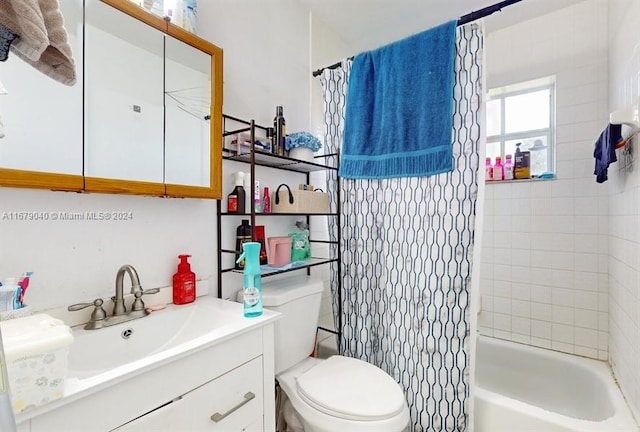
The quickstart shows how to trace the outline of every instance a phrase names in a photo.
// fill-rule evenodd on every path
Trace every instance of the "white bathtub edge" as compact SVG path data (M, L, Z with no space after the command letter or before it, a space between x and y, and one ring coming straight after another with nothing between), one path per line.
M544 424L545 432L600 432L605 431L628 432L636 432L640 431L628 405L614 379L613 373L609 365L602 361L580 357L568 354L509 341L478 335L478 343L507 346L511 349L528 352L532 355L544 357L558 359L576 367L587 368L604 382L608 395L614 406L614 415L602 421L592 421L575 418L556 413L491 391L481 387L476 383L473 394L475 407L480 410L485 409L491 412L475 412L473 417L479 417L474 432L502 432L495 429L489 430L482 430L483 423L487 421L506 422L505 416L513 416L514 421L531 421L533 429L526 429L524 425L522 431L534 431ZM495 414L496 418L486 418Z

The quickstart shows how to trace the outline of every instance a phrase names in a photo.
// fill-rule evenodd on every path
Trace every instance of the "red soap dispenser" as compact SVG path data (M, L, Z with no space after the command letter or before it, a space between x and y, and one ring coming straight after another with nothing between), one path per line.
M180 260L177 271L173 276L173 304L185 304L193 302L196 296L196 279L195 274L191 271L188 259L191 255L182 254L178 256Z

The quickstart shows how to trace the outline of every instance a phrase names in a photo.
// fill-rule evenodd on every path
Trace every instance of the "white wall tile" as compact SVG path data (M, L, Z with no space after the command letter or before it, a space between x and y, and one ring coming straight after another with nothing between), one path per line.
M569 344L574 344L574 337L575 329L572 325L568 325L559 323L552 323L552 342L559 342Z
M511 327L512 332L517 334L531 336L531 320L526 318L517 317L513 317Z
M531 303L531 318L537 320L551 322L552 320L552 305L545 303Z
M551 304L553 296L553 287L550 286L536 285L535 284L531 286L531 301L535 303L542 303Z
M560 306L552 305L552 322L555 324L563 324L569 326L573 326L574 322L574 314L576 311L573 307Z
M567 343L553 340L551 344L551 349L562 352L570 354L574 354L575 348L575 346L571 343Z
M531 323L531 336L533 337L547 339L551 340L552 336L552 324L548 322L544 321L532 320Z
M585 357L594 358L598 358L598 350L593 348L589 348L582 346L576 345L574 349L574 354Z
M493 312L505 315L510 315L512 311L511 303L511 299L502 297L494 297L493 302Z
M556 136L557 180L551 181L487 185L495 214L492 225L485 227L484 235L499 230L483 263L491 266L493 277L483 280L506 300L502 303L504 312L510 299L510 316L500 316L500 337L528 341L532 344L599 359L607 351L608 343L600 344L600 336L593 338L594 332L606 332L601 324L608 319L610 302L606 301L610 284L607 275L613 265L619 271L620 284L631 283L628 261L637 255L622 249L613 264L609 258L610 211L607 185L598 185L594 178L593 144L608 117L608 88L607 43L608 24L607 1L588 0L574 6L491 33L487 39L487 79L490 88L552 74L556 74ZM628 294L622 289L617 297L628 303ZM630 221L621 221L617 226L633 225Z
M598 332L592 329L576 328L575 331L575 345L594 349L598 349Z
M511 324L512 318L510 314L500 314L494 312L494 329L509 332L511 331Z
M532 337L531 340L531 344L534 346L547 349L551 349L552 348L550 339L546 339L542 338Z
M563 234L559 233L552 236L549 242L548 241L549 246L546 250L560 251L571 252L575 250L575 234Z
M597 330L599 321L598 318L598 312L596 311L580 309L575 309L574 320L575 326L578 327L592 329Z
M531 318L531 302L522 300L512 300L511 307L511 314L516 317L527 318Z
M575 290L557 287L552 287L552 304L555 306L574 307L574 296Z
M574 304L576 308L580 309L584 309L588 310L597 311L598 309L599 294L594 292L576 290ZM605 309L608 310L608 307ZM606 293L604 296L606 297Z

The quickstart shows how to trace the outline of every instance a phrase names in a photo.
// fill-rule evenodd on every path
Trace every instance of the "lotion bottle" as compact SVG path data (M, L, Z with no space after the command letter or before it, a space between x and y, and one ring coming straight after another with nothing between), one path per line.
M177 271L173 276L173 303L178 305L190 303L194 301L196 296L196 278L195 273L191 271L188 259L191 255L182 254L178 256L180 260Z
M237 262L245 260L243 276L243 308L245 317L256 317L262 315L263 311L261 275L260 269L259 256L261 244L257 242L247 242L242 245L243 251Z

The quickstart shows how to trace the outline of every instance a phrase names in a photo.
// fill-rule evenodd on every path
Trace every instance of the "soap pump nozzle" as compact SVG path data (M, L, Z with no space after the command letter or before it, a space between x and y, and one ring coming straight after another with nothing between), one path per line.
M185 254L180 254L182 255L178 255L180 262L178 265L178 270L181 271L190 271L190 264L188 260L188 258L192 256L191 255Z

